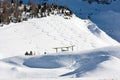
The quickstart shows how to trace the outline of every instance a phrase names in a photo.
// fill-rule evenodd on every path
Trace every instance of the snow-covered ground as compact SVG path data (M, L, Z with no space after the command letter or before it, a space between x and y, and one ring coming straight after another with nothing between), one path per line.
M65 80L80 80L78 79L87 80L109 80L119 80L120 78L120 46L114 46L110 47L102 48L84 52L63 52L58 54L42 55L30 57L21 56L17 56L6 58L0 60L0 79L9 79L9 78L13 80L37 80L41 79L48 80L56 80L54 79L60 80L64 79Z
M37 80L41 79L46 80L50 80L63 79L70 80L72 79L77 80L81 78L84 79L94 80L103 79L120 79L120 49L120 44L116 41L110 37L93 23L89 20L83 20L79 18L74 15L71 19L65 19L61 16L56 15L52 15L50 16L38 19L30 19L27 21L19 23L12 23L8 25L4 25L4 27L0 27L0 76L0 80L8 79L17 80ZM62 47L71 46L74 45L74 51L69 51L56 53L54 48L58 47ZM26 56L24 55L26 51L31 51L36 54L32 56ZM43 53L46 52L46 54Z
M96 26L95 24L88 20L84 20L80 19L75 16L74 16L70 19L64 19L63 17L59 16L51 16L47 17L39 19L32 19L24 22L18 23L12 23L3 27L0 28L0 37L1 35L0 42L0 56L1 58L5 56L6 57L18 55L24 55L26 51L33 51L36 55L43 54L45 53L43 52L47 52L47 54L54 53L55 51L56 50L52 48L61 47L71 46L74 45L74 51L81 51L86 50L99 48L103 47L110 46L118 45L119 43L111 38L105 33Z

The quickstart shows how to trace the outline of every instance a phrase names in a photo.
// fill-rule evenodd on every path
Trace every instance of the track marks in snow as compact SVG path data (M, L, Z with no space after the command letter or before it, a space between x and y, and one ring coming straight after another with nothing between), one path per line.
M52 48L57 47L61 47L73 45L78 49L75 50L85 50L97 48L109 46L114 45L118 45L118 43L105 34L101 30L102 38L93 34L88 28L88 25L92 24L94 25L93 23L88 20L87 19L85 23L84 20L82 20L80 19L75 16L74 15L71 19L67 20L60 16L56 16L51 16L39 19L32 19L25 22L18 23L5 26L5 28L1 28L0 31L0 36L3 38L0 38L0 40L1 44L5 43L3 44L5 45L0 45L0 52L5 53L17 54L23 54L27 51L35 51L37 52L38 50L42 53L47 50L48 53L53 53L56 51ZM7 49L9 51L6 51L6 47ZM11 47L8 47L9 44ZM13 45L10 44L15 44ZM21 52L16 52L19 51ZM5 36L7 37L4 37ZM18 43L19 42L21 43Z

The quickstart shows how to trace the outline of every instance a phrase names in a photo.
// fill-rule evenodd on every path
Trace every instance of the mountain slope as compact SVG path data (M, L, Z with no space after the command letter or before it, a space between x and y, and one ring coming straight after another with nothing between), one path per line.
M88 20L82 20L74 16L70 19L64 19L63 17L59 16L49 16L49 17L38 19L32 19L28 21L19 23L12 23L3 27L0 28L0 37L1 35L0 42L0 48L1 58L2 56L4 57L16 55L25 55L23 54L27 51L32 51L37 54L44 54L44 52L50 53L54 53L56 51L52 48L59 47L63 47L68 46L75 45L75 46L74 50L76 51L93 49L102 47L118 45L120 44L114 40L108 36L108 35L98 28L95 24Z
M89 15L90 17L90 18L93 22L99 26L99 28L100 28L113 38L120 42L120 32L119 34L120 30L120 23L119 25L120 19L120 0L106 0L109 1L113 1L109 4L97 4L97 2L94 2L91 4L88 3L87 0L56 0L56 4L65 6L72 10L74 14L76 14L78 17L86 19L86 17L87 19ZM55 0L45 0L49 2L46 3L52 3L50 4L54 3ZM41 0L35 0L36 3L40 3L43 1ZM28 3L28 0L21 0L24 1L26 3ZM95 0L91 0L93 1Z
M61 5L66 6L72 10L75 14L81 18L86 18L84 19L88 18L89 15L90 17L90 18L93 22L99 26L99 28L100 28L113 38L120 42L120 32L119 34L120 30L120 23L119 25L120 19L120 0L116 0L111 2L112 3L108 5L104 4L98 4L94 2L95 3L90 4L86 1L80 0L57 0L57 4ZM50 2L48 3L53 3L53 0L47 0Z

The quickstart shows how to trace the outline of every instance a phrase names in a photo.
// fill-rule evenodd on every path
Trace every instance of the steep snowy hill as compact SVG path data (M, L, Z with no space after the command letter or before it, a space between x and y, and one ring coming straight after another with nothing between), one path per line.
M108 36L108 35L98 28L95 24L88 20L82 20L74 16L70 19L64 19L63 17L59 16L55 15L57 16L51 16L39 19L32 19L25 22L17 23L12 23L3 27L0 28L0 37L1 35L0 42L0 56L1 58L4 57L19 55L24 55L26 51L33 51L36 55L43 54L44 54L44 52L48 53L46 54L55 53L55 49L52 48L59 47L63 47L70 46L74 45L74 51L86 50L99 48L108 46L112 46L119 45L119 43L114 40Z
M82 52L67 52L69 53L63 52L58 54L44 55L29 57L21 56L17 56L6 58L0 60L0 79L2 80L6 79L6 80L10 78L10 79L15 80L38 80L42 78L45 80L69 80L81 80L79 79L86 80L119 80L120 78L120 46L114 46L110 47L109 47Z
M100 28L113 38L120 42L120 23L119 25L120 21L120 0L109 0L107 1L112 1L111 4L98 4L95 2L94 2L91 4L89 4L86 0L45 0L49 2L47 3L51 3L51 4L55 2L53 1L56 1L56 4L62 5L67 7L71 9L75 14L81 18L88 18L88 14L90 16L92 17L90 17L93 22L97 24ZM41 0L35 0L37 4L38 3L40 3L43 1ZM29 1L27 0L22 0L26 3Z
M105 5L107 4L98 4L94 2L95 3L90 4L86 1L80 0L57 0L57 4L69 7L75 14L81 18L88 18L89 15L91 19L94 23L95 23L104 31L113 38L120 42L120 36L119 38L120 34L120 0L112 0L111 4L107 5L109 4ZM47 0L50 2L48 3L53 3L54 0ZM38 1L40 0L35 0Z

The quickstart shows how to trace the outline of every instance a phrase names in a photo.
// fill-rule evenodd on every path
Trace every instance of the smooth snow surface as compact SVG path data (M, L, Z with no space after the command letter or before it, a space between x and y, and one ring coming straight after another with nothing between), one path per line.
M59 47L64 47L74 45L74 51L80 51L104 47L109 46L119 45L119 43L114 40L108 36L108 35L98 28L95 24L88 20L82 20L74 16L70 19L67 20L60 16L51 16L49 17L38 19L32 19L28 21L19 23L12 23L3 27L0 28L0 37L1 35L0 42L0 57L6 57L18 55L24 55L26 51L31 51L37 55L41 54L45 54L43 53L46 52L48 53L46 54L55 53L55 49L52 48Z
M45 80L48 78L51 80L57 79L60 80L64 79L66 80L70 78L73 80L76 80L75 78L78 78L77 80L79 80L79 77L80 78L84 80L101 80L105 79L112 80L119 80L120 78L120 49L119 51L120 46L115 46L117 47L110 47L98 49L93 50L84 52L71 52L73 53L67 52L60 53L58 54L44 55L29 57L22 56L18 56L6 58L0 60L0 70L1 68L0 75L0 79L9 79L9 78L17 80L17 79L26 80L26 79L31 80L35 80L43 78ZM8 77L5 77L6 76ZM60 79L61 78L63 79Z

